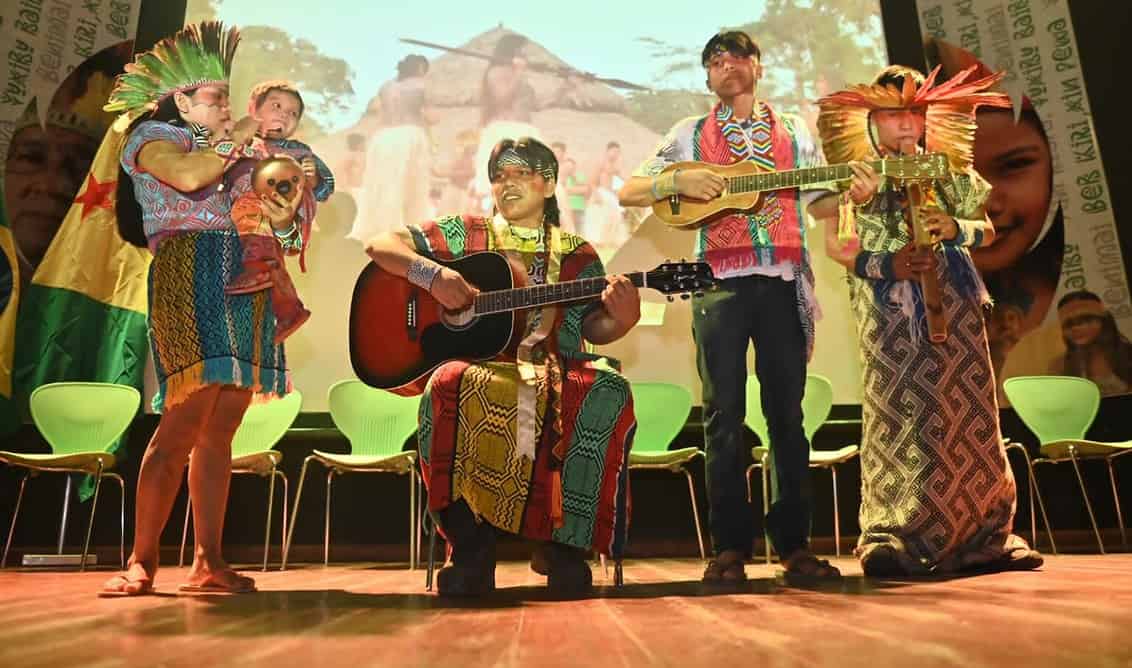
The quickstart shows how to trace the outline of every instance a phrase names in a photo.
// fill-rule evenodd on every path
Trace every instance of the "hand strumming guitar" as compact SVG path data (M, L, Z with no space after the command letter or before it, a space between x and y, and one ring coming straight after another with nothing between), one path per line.
M726 183L723 177L708 169L691 169L689 170L679 170L678 175L674 177L674 184L679 194L692 198L705 201L717 198L723 193Z
M447 267L442 267L431 286L430 293L449 311L460 311L471 305L475 297L479 294L479 290L467 282L461 274Z

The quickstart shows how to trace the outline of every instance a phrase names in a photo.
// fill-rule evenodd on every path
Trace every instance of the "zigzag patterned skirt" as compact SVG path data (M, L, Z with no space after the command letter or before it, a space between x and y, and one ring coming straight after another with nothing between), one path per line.
M850 296L861 343L863 378L863 430L860 455L862 484L858 554L863 558L879 545L891 546L909 573L948 572L992 560L1026 544L1011 532L1016 500L1015 483L1000 435L995 383L981 308L973 298L962 296L940 270L941 296L948 323L948 339L942 344L930 343L926 330L912 338L912 319L896 306L877 303L871 283L852 276Z
M148 324L159 388L153 400L154 409L160 412L181 402L200 387L213 384L232 385L253 389L257 394L282 395L288 391L289 383L283 347L273 343L275 319L268 290L248 295L226 295L224 290L231 277L241 269L242 246L234 230L193 232L167 238L159 245L150 268L148 287L149 301Z
M537 540L548 540L620 558L624 548L629 517L628 455L635 424L629 385L622 376L583 361L565 361L561 406L564 437L568 445L561 473L562 524L556 527L552 515L554 499L550 430L540 428L534 461L518 454L515 439L518 373L515 363L472 364L452 361L440 367L433 375L421 402L419 444L431 511L436 512L463 498L475 514L497 528ZM540 425L546 417L546 387L539 386L537 411Z

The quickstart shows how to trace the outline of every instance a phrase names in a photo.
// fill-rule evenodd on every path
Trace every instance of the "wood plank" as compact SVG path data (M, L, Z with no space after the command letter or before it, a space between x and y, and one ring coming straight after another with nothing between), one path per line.
M176 595L189 569L163 568L158 577L160 595L130 599L98 599L95 592L112 571L72 572L0 571L0 665L39 666L77 665L102 667L231 665L284 667L320 665L377 666L475 665L480 666L666 665L851 666L866 668L902 663L919 666L1128 666L1132 661L1132 554L1050 556L1042 572L1000 574L966 578L881 581L864 578L854 559L836 560L846 576L841 584L804 589L785 586L775 576L778 565L749 564L749 583L734 589L706 587L698 582L704 565L694 559L646 559L626 562L626 587L614 589L595 566L595 594L584 599L556 601L525 562L503 562L496 573L500 591L484 601L450 601L424 591L424 571L369 564L297 567L286 572L249 570L262 591L244 596Z

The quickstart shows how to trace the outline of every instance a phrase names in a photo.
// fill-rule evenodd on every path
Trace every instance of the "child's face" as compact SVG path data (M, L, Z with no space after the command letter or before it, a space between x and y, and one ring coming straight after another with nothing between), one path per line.
M995 271L1014 265L1040 237L1050 207L1052 164L1050 150L1039 129L1025 117L1016 125L1012 111L987 110L979 112L974 151L974 167L993 187L986 204L986 209L995 227L996 234L992 245L972 251L974 262L982 271Z
M894 154L899 153L902 145L907 142L914 144L918 143L923 136L925 124L925 119L923 111L918 109L881 109L873 112L872 117L877 133L877 141L886 152Z
M1081 315L1064 321L1062 328L1065 338L1075 346L1085 346L1093 342L1100 334L1102 327L1102 319L1094 315Z
M257 108L254 117L261 123L261 134L269 139L281 139L290 137L294 133L301 117L301 104L299 98L291 92L280 90L272 90L267 93L262 102Z

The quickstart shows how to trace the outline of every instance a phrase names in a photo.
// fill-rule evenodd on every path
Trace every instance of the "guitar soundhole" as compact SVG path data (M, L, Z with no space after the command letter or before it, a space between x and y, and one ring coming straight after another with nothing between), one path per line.
M459 311L449 311L439 306L440 320L448 330L461 331L468 329L475 324L477 318L473 313L473 309L469 307Z

